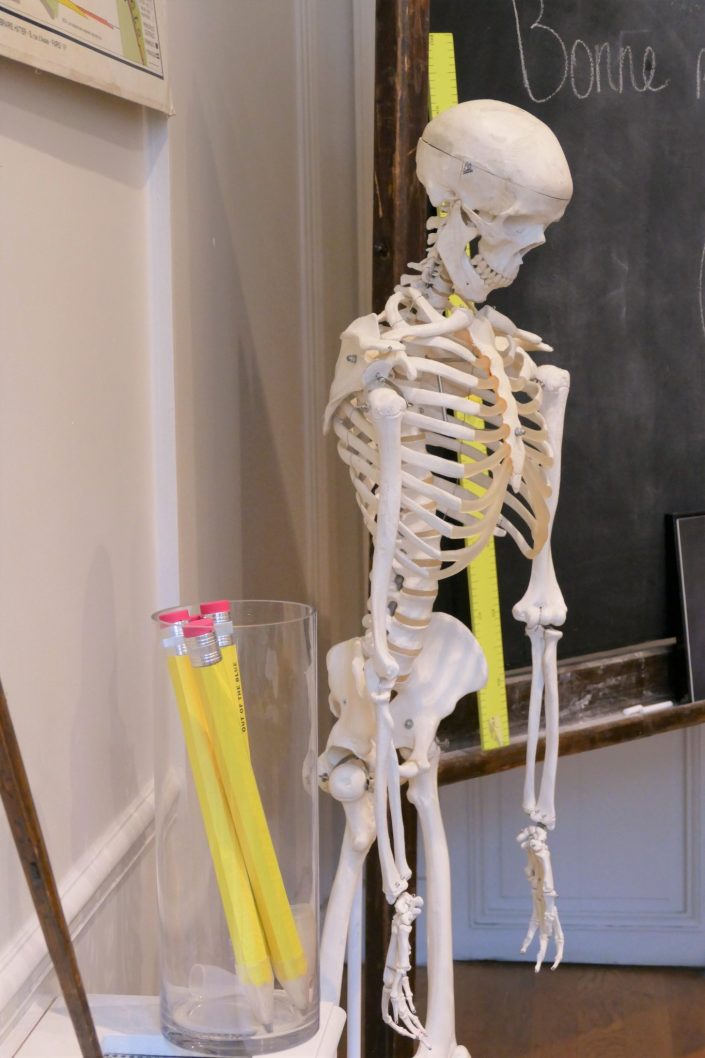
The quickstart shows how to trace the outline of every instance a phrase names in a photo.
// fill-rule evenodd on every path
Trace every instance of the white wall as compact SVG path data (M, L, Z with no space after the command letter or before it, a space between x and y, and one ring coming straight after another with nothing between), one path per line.
M208 594L311 601L319 609L319 651L321 662L330 644L357 631L364 604L362 530L345 473L341 473L332 439L321 436L321 420L344 326L358 313L352 5L346 0L321 5L305 0L265 0L242 4L211 0L207 20L190 0L171 0L169 41L176 114L170 124L177 438L182 595L188 599ZM323 888L331 872L342 813L322 804ZM329 727L326 687L321 687L321 739Z
M320 419L337 354L338 336L358 307L351 0L233 3L209 0L209 19L192 0L170 0L168 35L176 116L167 121L115 99L4 61L0 68L0 668L69 918L80 933L79 954L88 989L142 991L155 988L155 935L151 823L151 707L156 688L149 613L159 605L214 594L302 598L319 606L321 660L330 642L356 631L364 599L361 528L331 440L320 437ZM0 1036L45 975L42 945L3 816L0 820ZM339 824L336 812L323 811L324 880L330 875ZM46 614L49 643L37 652Z
M355 226L351 31L348 3L336 2L314 16L314 4L261 0L256 4L210 3L211 18L201 18L194 4L181 0L170 5L170 41L176 114L170 126L174 263L174 303L182 581L186 597L198 591L311 600L326 575L320 549L329 550L323 529L336 513L314 506L328 485L317 477L325 468L322 450L332 453L335 445L321 441L320 422L338 346L338 333L355 313L357 300ZM358 537L348 532L347 541L358 547Z
M83 874L98 865L102 886L127 865L126 832L115 833L116 822L148 809L151 762L152 660L146 617L155 604L149 342L146 165L143 116L140 109L3 60L0 64L0 620L0 670L58 880L71 888L70 913L84 914L87 899L99 903L103 896ZM9 1020L21 998L22 973L28 953L40 954L30 905L4 818L0 813L0 1019ZM117 929L113 940L86 969L90 985L100 984L99 962L110 956L125 968L124 984L134 980L134 933ZM144 953L144 965L153 964L153 946ZM105 858L107 834L116 841Z

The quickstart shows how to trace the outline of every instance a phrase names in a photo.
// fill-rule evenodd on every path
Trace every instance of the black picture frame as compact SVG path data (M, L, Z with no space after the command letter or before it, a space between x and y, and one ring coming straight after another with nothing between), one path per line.
M690 699L694 702L705 699L705 511L673 515L673 532L681 609L684 650Z

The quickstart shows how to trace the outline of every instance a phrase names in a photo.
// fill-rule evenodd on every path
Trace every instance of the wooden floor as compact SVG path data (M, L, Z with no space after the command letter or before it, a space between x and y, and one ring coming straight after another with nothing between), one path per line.
M473 1058L678 1058L705 1058L705 972L699 970L562 965L555 974L546 969L536 976L527 964L489 963L456 963L456 1018L458 1042L468 1047ZM416 994L419 1012L425 1009L426 978L424 968L417 969Z
M536 976L527 965L500 963L457 964L456 969L456 1018L458 1042L468 1047L473 1058L640 1058L705 1058L705 974L701 970L563 965L556 973L546 969ZM425 1008L425 971L419 970L416 989L420 1009Z

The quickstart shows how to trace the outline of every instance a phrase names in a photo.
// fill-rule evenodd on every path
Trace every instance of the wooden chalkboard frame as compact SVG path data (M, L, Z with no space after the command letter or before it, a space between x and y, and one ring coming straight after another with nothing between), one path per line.
M76 1034L83 1058L102 1058L103 1053L99 1043L52 869L2 683L0 681L0 793L21 864L39 921Z
M372 288L374 311L380 311L410 260L418 260L424 251L426 208L425 192L415 176L415 147L428 119L428 43L430 0L376 0L373 249ZM384 897L379 860L374 852L367 858L365 873L365 961L363 983L365 1016L363 1029L364 1054L378 1058L411 1058L416 1042L402 1037L386 1028L379 1014L382 975L391 933L392 910ZM404 798L403 809L409 863L416 863L416 813Z

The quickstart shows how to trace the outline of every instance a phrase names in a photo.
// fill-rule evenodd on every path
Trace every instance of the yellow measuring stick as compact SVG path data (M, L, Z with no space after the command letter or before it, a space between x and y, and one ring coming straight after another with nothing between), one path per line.
M458 103L457 81L453 33L429 33L429 93L430 99L429 106L430 118L434 117Z
M472 630L484 652L488 666L488 678L486 686L478 692L481 745L485 751L509 744L509 731L502 633L494 539L490 538L486 546L469 565L467 569ZM476 481L463 479L462 486L475 495L480 496L486 490ZM476 430L484 428L484 421L477 416L467 415L461 417ZM486 447L480 442L473 442L467 446L486 454ZM472 462L472 457L459 454L461 463ZM465 540L466 547L474 541L472 537Z
M478 692L481 745L483 750L496 749L509 743L509 729L502 633L494 540L492 538L467 569L472 630L486 657L489 674L485 688ZM429 111L432 118L458 103L457 79L453 35L449 33L430 33L429 38ZM464 479L462 485L476 496L484 491L480 484ZM485 425L478 416L461 416L475 428L481 429ZM481 442L474 442L471 447L483 452L487 451ZM460 462L471 462L471 457L460 454ZM472 543L472 537L465 540L466 546ZM454 295L452 301L462 304Z
M273 974L263 930L254 899L244 860L220 779L208 731L204 709L189 656L172 654L168 659L169 672L181 719L187 751L220 894L232 944L239 977L245 986L251 986L251 1001L260 1021L271 1026L273 1018Z
M227 664L219 654L204 657L202 664L194 665L195 678L203 702L220 774L271 957L274 973L294 1004L304 1011L308 1005L308 966L279 867L251 762L246 725L243 729L244 703L241 684L238 692L242 706L241 712L233 698L233 682L240 684L235 648ZM195 621L185 627L186 638L194 636L202 622Z

